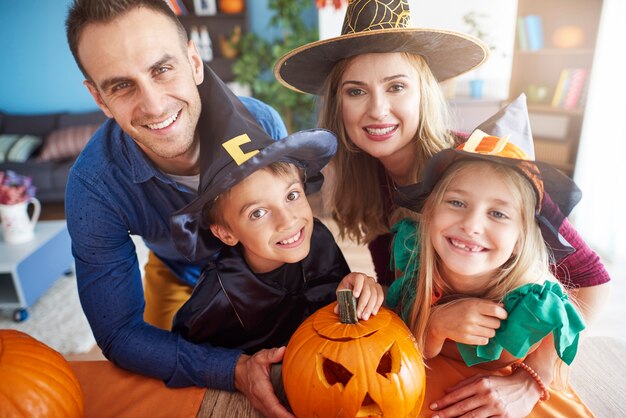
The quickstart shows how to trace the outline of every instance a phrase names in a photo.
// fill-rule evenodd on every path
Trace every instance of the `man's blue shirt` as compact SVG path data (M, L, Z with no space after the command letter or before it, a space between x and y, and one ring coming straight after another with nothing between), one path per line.
M242 351L189 343L178 335L146 324L143 319L144 301L141 273L131 235L141 236L148 247L183 281L193 286L207 260L191 264L178 254L173 244L170 228L170 215L187 204L196 196L196 192L175 182L158 169L112 118L104 123L84 149L71 170L66 192L66 215L75 259L79 293L82 305L95 337L105 356L118 365L134 372L162 379L169 386L195 386L234 390L234 368ZM287 136L286 127L275 110L256 99L241 97L242 102L272 138L279 139Z

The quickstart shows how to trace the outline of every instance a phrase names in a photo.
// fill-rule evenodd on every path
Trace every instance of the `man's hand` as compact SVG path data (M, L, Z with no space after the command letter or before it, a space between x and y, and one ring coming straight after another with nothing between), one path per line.
M237 363L235 370L235 387L246 396L254 408L268 418L293 418L294 416L288 412L275 395L273 387L270 380L270 369L273 363L277 363L282 361L286 347L267 349L260 350L252 356L245 355L241 355Z

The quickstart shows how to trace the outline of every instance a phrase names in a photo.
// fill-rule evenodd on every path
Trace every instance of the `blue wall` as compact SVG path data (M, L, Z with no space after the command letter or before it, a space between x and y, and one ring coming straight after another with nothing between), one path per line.
M97 106L82 83L83 77L75 63L66 41L64 23L71 0L0 0L0 48L2 63L0 67L0 110L5 112L27 114L57 112L77 112L95 110ZM251 30L269 36L273 35L266 25L271 15L267 9L267 0L247 0L248 16L254 18L248 23ZM304 18L313 20L317 24L316 10L313 6L311 10Z
M83 78L74 61L65 38L64 19L71 0L0 0L0 48L2 60L0 67L0 110L12 113L42 113L62 111L77 112L98 109L82 82Z

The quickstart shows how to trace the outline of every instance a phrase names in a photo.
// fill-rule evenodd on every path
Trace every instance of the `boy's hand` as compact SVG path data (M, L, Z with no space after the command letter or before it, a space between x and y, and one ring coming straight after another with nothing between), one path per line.
M384 300L384 293L382 287L377 282L375 278L362 273L352 272L345 276L339 284L336 290L345 289L351 289L354 297L358 299L357 308L357 315L359 319L366 320L372 315L376 315ZM338 313L338 305L334 309L335 313Z

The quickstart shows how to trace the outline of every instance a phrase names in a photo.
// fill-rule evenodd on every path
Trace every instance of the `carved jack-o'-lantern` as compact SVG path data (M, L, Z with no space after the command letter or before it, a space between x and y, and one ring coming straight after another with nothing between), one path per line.
M290 340L283 360L283 383L290 406L297 417L349 417L380 416L397 418L418 415L424 398L425 384L425 374L422 356L410 331L396 314L382 307L378 313L367 320L354 323L343 323L345 312L341 313L342 320L334 311L333 303L312 314L296 331ZM339 297L341 311L346 308Z

